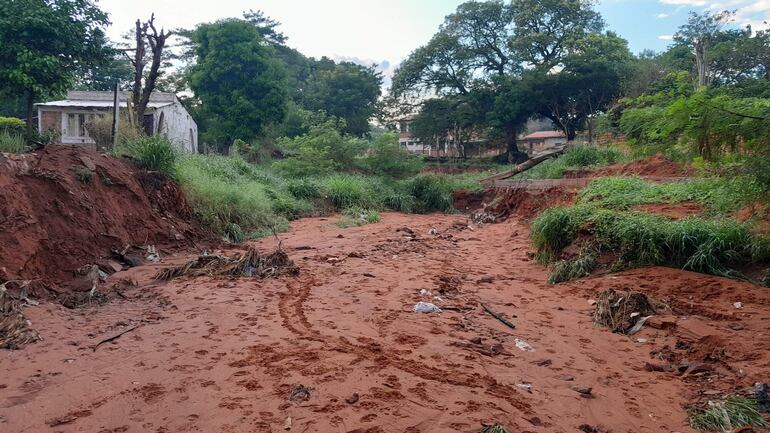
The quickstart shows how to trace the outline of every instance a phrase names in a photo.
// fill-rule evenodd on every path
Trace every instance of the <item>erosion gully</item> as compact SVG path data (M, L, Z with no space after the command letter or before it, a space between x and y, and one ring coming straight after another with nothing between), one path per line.
M546 269L532 259L527 226L519 220L470 228L462 215L405 215L385 213L380 223L345 230L335 227L331 218L297 220L281 244L301 269L300 276L261 280L249 278L180 278L164 284L151 279L160 266L183 262L193 256L165 256L160 264L131 269L109 277L127 287L121 297L98 307L69 310L50 302L24 311L45 340L20 350L0 352L0 432L477 432L484 425L498 423L512 432L689 432L686 409L691 402L738 389L769 376L770 294L747 283L662 268L651 268L601 276L559 286L546 285ZM663 330L647 327L631 338L593 326L590 299L606 288L641 290L672 305ZM709 370L687 377L644 369L676 347L700 347L679 355L704 358ZM412 308L419 300L446 307L441 314L416 314ZM513 330L484 311L481 303L516 324ZM265 239L254 244L264 251L275 249L275 239ZM138 325L135 329L93 350L98 342Z

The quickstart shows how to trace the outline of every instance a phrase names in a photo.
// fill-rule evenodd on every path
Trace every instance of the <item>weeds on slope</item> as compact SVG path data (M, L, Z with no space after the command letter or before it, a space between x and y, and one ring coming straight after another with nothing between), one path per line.
M695 411L690 415L690 425L695 429L701 432L730 432L739 427L748 426L767 428L768 424L764 419L758 409L758 405L756 400L739 397L735 396L731 396L723 401L715 403L710 403L710 407L706 409Z
M674 221L658 216L635 212L601 208L594 205L579 204L573 207L561 207L547 210L533 222L531 236L539 260L544 263L550 263L556 260L564 248L572 243L580 236L592 238L599 251L617 255L616 267L621 268L649 265L665 265L703 273L724 276L739 276L736 268L770 259L770 239L752 232L750 225L729 219L711 220L695 217Z
M697 179L681 182L659 183L648 182L638 177L607 177L596 179L580 192L577 200L578 204L591 204L614 209L627 209L636 205L658 203L676 203L694 200L704 206L710 214L716 215L737 210L754 202L766 192L763 186L751 176L740 176L730 178L717 177Z

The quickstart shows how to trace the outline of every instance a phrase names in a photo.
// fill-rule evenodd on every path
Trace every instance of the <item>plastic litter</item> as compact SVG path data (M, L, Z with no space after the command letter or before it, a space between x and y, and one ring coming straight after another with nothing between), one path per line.
M434 304L426 302L419 302L413 308L414 312L419 313L442 313L442 310Z
M534 351L534 349L530 344L523 340L516 338L514 341L517 348L523 351Z
M743 307L743 306L742 302L736 302L733 304L736 309L742 309Z

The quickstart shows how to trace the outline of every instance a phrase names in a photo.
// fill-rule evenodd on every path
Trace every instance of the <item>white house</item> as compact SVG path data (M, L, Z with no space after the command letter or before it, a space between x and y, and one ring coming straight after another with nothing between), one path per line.
M111 91L70 91L67 95L67 99L36 104L38 109L38 128L41 133L51 130L55 131L60 144L79 144L95 146L95 142L88 134L86 125L96 117L102 117L112 112L114 95ZM198 149L198 129L196 123L174 93L152 92L143 122L144 131L149 135L161 134L167 136L178 148L187 152L195 153ZM129 92L119 92L119 109L123 112L127 107L127 100L131 97Z

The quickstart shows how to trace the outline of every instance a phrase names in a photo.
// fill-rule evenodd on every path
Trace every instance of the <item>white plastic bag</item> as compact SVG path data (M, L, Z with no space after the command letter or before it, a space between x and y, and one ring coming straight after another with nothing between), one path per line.
M434 304L426 302L419 302L413 308L414 312L421 313L442 313L442 310Z

